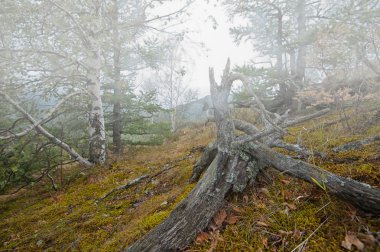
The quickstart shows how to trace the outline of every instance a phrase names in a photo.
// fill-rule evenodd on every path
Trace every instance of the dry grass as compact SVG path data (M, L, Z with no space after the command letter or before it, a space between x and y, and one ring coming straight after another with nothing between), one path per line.
M0 251L16 250L21 251L34 251L38 250L57 251L118 251L141 236L168 216L173 208L190 192L194 185L187 182L191 174L193 164L201 154L200 150L193 151L193 147L204 146L215 137L212 127L202 128L192 130L186 129L179 133L178 141L169 141L160 147L141 147L128 151L124 156L114 157L108 168L100 167L83 171L68 184L62 191L53 194L46 186L37 185L14 196L0 198ZM95 200L110 190L144 174L152 174L160 170L169 163L175 167L164 173L149 183L144 182L127 190L115 193L105 200L97 204ZM66 175L75 173L66 171Z
M108 168L98 167L74 178L61 192L53 193L44 186L36 186L15 196L0 199L0 251L36 251L40 250L53 251L118 251L139 238L167 217L174 208L195 186L187 183L193 165L202 152L193 150L200 146L205 146L216 137L213 127L186 129L179 133L177 140L167 141L163 146L151 147L140 147L127 150L124 155L113 156ZM229 215L238 216L239 220L236 224L224 226L213 234L211 241L190 246L188 251L290 251L310 236L304 251L344 251L340 244L348 232L359 233L380 232L380 219L362 215L354 208L330 196L314 185L280 174L273 170L268 170L265 174L261 175L256 187L238 195L232 195L226 206ZM380 126L373 125L359 134L347 133L339 123L330 127L321 127L311 132L307 132L303 129L318 126L321 122L336 119L336 114L291 128L285 140L295 143L300 135L305 146L328 153L328 160L314 159L315 163L333 172L369 183L375 186L380 186L379 154L379 143L372 144L359 151L336 154L331 152L331 148L349 141L380 133ZM144 174L152 174L160 170L167 163L175 166L149 183L144 182L127 190L117 192L102 202L95 204L95 200L110 190ZM380 251L366 243L367 251Z

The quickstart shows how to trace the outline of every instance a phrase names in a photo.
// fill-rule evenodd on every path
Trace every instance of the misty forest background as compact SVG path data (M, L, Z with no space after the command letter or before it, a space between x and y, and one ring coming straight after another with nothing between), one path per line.
M197 88L191 83L192 67L197 64L197 57L189 58L189 50L203 55L208 50L197 37L197 33L186 26L192 20L197 0L176 1L166 0L64 0L2 0L0 9L0 194L6 197L43 187L46 192L65 191L77 177L66 173L65 168L78 174L87 169L108 169L121 160L135 157L143 146L159 146L163 151L170 143L178 141L192 129L209 128L213 123L213 103L210 96L201 97ZM245 52L253 58L241 65L234 65L234 55L225 50L225 61L229 56L232 61L232 71L243 75L250 81L248 86L237 81L233 86L229 106L233 114L243 119L254 118L255 111L248 112L252 101L251 91L260 99L268 112L283 116L305 115L328 107L336 117L336 122L352 137L379 123L380 61L380 2L375 0L258 0L216 1L202 1L207 7L214 29L218 29L218 21L213 15L214 5L222 6L229 24L230 37L236 44L249 43L254 50ZM313 152L313 146L304 146ZM358 116L352 122L352 115Z

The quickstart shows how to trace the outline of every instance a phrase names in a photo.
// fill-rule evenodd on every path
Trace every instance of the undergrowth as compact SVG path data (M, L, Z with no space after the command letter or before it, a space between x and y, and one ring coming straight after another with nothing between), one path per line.
M202 147L216 137L211 127L198 129L193 131L185 130L179 133L179 141L170 141L159 147L139 147L132 156L128 151L125 157L112 157L114 161L107 167L97 167L90 171L85 170L77 174L69 184L59 192L53 193L46 187L42 185L36 185L31 190L23 191L16 195L1 198L0 213L0 251L16 250L21 251L118 251L137 239L165 219L179 202L186 197L195 185L187 182L191 175L192 167L201 154ZM127 190L117 192L104 200L96 203L96 200L111 190L127 182L144 174L152 174L164 168L168 163L174 167L148 183L143 182Z
M187 129L180 132L178 138L167 142L162 146L140 147L128 150L121 156L113 156L109 167L97 167L91 171L86 170L73 177L59 192L53 193L45 186L37 185L30 190L25 190L14 196L0 198L0 251L40 251L119 251L138 239L164 220L181 200L185 198L195 185L187 182L191 174L192 166L200 156L202 148L215 138L214 128L208 127L200 127L192 130ZM260 178L255 187L248 190L241 194L231 196L226 206L228 212L239 219L236 223L224 226L215 233L215 240L196 243L189 247L187 251L291 251L304 241L306 251L345 251L341 244L347 233L375 233L380 231L380 220L360 213L353 207L335 198L314 185L287 176L269 168ZM339 123L326 127L322 124L339 118L335 113L330 115L290 128L284 139L290 143L300 142L304 147L326 153L326 159L315 156L308 161L340 175L353 178L376 187L380 187L379 153L379 142L365 146L362 150L333 153L332 148L351 141L365 138L380 133L380 127L377 123L358 133L348 131ZM113 189L144 174L153 174L169 164L174 167L148 182L143 182L129 189L116 192L104 200L96 203L96 199ZM376 246L367 245L367 251L380 251ZM281 151L290 155L296 154ZM311 131L304 130L315 128Z

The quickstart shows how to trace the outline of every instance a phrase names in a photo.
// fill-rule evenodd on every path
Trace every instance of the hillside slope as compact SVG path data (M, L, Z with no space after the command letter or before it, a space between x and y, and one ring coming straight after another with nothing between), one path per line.
M54 193L47 186L35 185L32 190L24 191L16 195L0 198L0 251L119 251L143 235L169 215L176 205L190 192L194 185L187 182L191 174L192 166L200 156L204 147L215 138L213 126L181 130L177 140L169 141L162 146L130 149L122 157L113 157L114 161L107 167L98 167L92 170L82 170L78 167L71 168L66 171L67 176L73 176L61 191ZM379 251L380 219L360 213L353 207L336 199L320 188L322 185L312 185L269 169L261 175L255 187L241 194L232 196L224 208L214 219L208 230L200 234L188 251L290 251L304 248L308 251L345 251L349 248L370 251ZM369 136L380 134L380 124L374 124L355 134L346 130L340 123L325 127L323 123L336 119L337 115L330 115L292 128L285 140L295 143L300 135L304 145L328 154L325 160L312 156L309 161L339 174L380 187L380 143L376 142L369 144L358 150L334 153L332 148L353 140L363 139ZM157 175L153 178L145 180L127 189L118 190L102 200L98 199L114 189L144 175ZM304 131L313 127L313 131Z

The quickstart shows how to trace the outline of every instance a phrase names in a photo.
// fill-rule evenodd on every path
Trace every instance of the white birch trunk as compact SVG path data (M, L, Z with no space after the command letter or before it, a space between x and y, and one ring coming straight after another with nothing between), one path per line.
M106 138L105 131L104 116L101 95L100 71L101 65L100 54L100 50L98 44L94 38L92 42L93 51L92 51L88 66L87 79L88 77L88 91L90 95L91 102L90 106L89 123L89 134L90 138L89 155L91 161L97 164L103 164L106 160Z
M173 108L171 112L171 132L173 132L174 133L177 129L177 120L176 115L177 111L176 110L178 109L174 108Z

